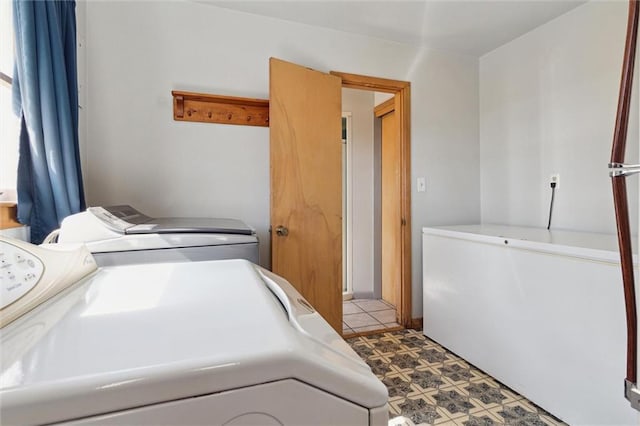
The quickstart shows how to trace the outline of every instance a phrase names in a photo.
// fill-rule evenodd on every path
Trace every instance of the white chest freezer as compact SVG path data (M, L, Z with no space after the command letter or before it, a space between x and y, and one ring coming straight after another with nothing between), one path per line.
M57 239L58 243L85 243L100 266L109 266L129 264L230 259L246 259L259 264L259 254L258 239L253 228L236 219L210 218L152 218L127 205L104 207L90 207L85 211L65 218L61 225Z
M3 424L114 424L193 425L197 424L264 425L298 424L343 425L387 424L387 390L367 366L291 285L281 278L245 260L130 265L101 268L1 329L0 339L3 355L0 360L0 410Z

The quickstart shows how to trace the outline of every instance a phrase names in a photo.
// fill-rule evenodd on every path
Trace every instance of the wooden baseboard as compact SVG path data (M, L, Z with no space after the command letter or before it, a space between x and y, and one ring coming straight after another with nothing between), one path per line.
M410 328L413 329L418 330L422 330L423 328L423 318L412 318L411 320L411 324Z
M401 327L394 327L386 329L375 330L362 332L351 333L347 333L343 334L343 338L347 339L355 337L366 336L387 332L391 332L398 331L405 329L406 328L399 326ZM411 326L407 328L417 330L422 330L423 326L423 318L412 318L411 321Z
M342 338L347 339L357 337L366 336L384 333L388 332L392 332L399 331L404 329L404 327L400 326L396 327L394 327L383 329L373 330L361 332L349 333L344 333Z

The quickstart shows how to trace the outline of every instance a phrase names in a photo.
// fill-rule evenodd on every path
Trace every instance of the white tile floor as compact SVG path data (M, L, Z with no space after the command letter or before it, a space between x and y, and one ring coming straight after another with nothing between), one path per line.
M396 312L394 306L382 300L370 299L353 299L348 301L343 302L343 334L347 335L361 332L377 330L382 330L400 326L396 321Z

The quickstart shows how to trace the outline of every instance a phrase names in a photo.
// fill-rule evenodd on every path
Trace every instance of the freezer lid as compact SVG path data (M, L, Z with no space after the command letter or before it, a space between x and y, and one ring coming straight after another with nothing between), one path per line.
M289 284L282 286L267 272L245 260L123 266L103 268L95 275L51 300L0 331L3 354L0 364L0 408L7 423L48 423L206 394L288 378L293 378L368 408L382 406L387 402L387 390L366 365Z
M453 225L429 227L423 227L423 234L454 238L459 238L482 243L489 243L512 248L527 249L553 254L560 254L598 261L619 262L619 255L617 245L617 238L615 234L608 234L559 230L548 230L544 228L488 224L471 224L469 225ZM637 263L637 255L634 255L634 263Z

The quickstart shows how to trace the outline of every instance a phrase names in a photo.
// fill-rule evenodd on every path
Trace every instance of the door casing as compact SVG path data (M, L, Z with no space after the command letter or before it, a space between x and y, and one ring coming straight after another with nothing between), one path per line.
M401 263L400 303L396 306L401 325L411 329L414 325L411 317L412 313L412 284L411 275L412 271L411 252L411 182L410 159L410 82L373 77L335 71L331 71L330 74L340 77L342 81L342 87L356 89L390 93L394 94L394 109L397 116L400 147L400 177L401 229L400 233Z
M401 299L400 293L401 275L401 222L400 199L400 154L396 116L393 96L389 101L375 107L374 112L375 117L380 120L381 134L380 143L381 147L380 194L381 212L380 257L381 262L380 269L382 299L397 307ZM398 310L396 310L396 321L400 323Z

